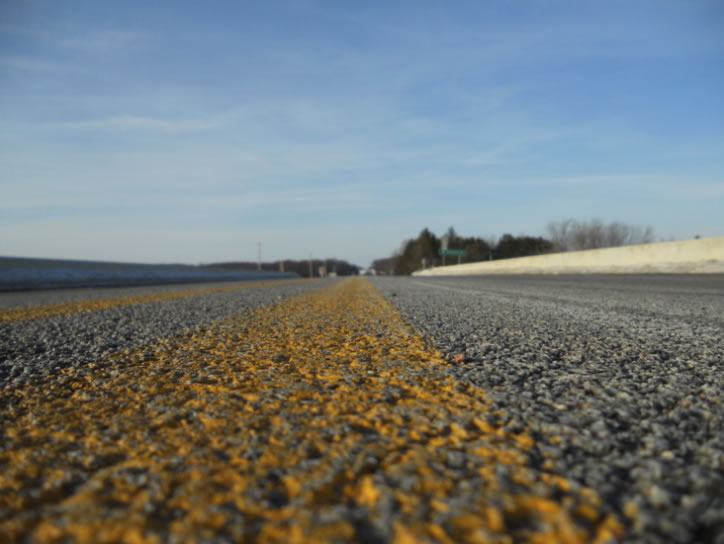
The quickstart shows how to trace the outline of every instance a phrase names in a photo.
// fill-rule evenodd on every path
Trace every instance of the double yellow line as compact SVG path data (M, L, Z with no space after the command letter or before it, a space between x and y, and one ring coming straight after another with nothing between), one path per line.
M49 542L145 542L214 540L298 543L307 542L365 541L373 537L402 544L417 542L611 542L622 535L622 525L603 508L595 492L532 464L535 442L529 434L504 427L505 413L493 412L482 391L449 377L446 360L405 324L396 310L365 280L355 279L220 323L196 334L124 355L84 371L69 369L55 381L14 391L0 410L4 436L0 453L0 540Z

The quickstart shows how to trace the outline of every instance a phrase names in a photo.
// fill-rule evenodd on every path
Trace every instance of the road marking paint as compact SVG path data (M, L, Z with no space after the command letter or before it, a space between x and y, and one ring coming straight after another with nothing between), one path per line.
M8 392L0 407L3 438L0 447L0 537L14 542L29 536L36 542L161 542L170 538L200 541L221 537L234 541L285 542L367 541L376 537L393 542L613 542L622 535L622 524L603 510L596 494L560 476L532 468L535 443L529 434L503 427L504 413L492 411L482 391L448 376L446 360L405 324L397 311L365 280L356 279L254 311L245 317L219 323L185 338L170 341L119 357L84 373L68 368L52 382Z
M259 288L276 285L286 285L305 282L309 280L297 279L291 280L251 281L216 287L191 289L169 292L144 295L135 295L73 302L25 308L15 308L0 310L0 323L41 319L65 315L95 312L112 308L154 302L164 302L221 293L225 293L250 288Z

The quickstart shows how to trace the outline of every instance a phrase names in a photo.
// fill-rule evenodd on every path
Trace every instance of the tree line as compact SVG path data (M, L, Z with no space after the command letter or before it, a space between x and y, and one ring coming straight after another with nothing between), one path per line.
M650 243L654 241L654 232L652 227L646 226L631 225L619 222L614 222L606 224L599 220L593 220L589 222L582 222L570 219L561 221L548 223L547 233L554 248L560 252L623 246L628 245Z
M287 260L280 261L266 262L261 263L261 270L270 272L274 271L278 272L282 270L285 272L295 273L301 277L310 277L310 263L313 277L318 277L320 268L325 266L327 273L335 273L339 276L357 275L361 268L344 260L336 259ZM228 262L204 264L203 267L231 271L254 271L258 270L258 262L240 262Z
M441 266L443 261L440 251L443 246L443 239L447 239L448 249L461 249L466 253L461 262L478 262L486 260L496 260L566 251L600 248L654 242L654 236L652 227L643 227L616 222L606 224L599 220L584 222L569 220L551 222L547 227L548 237L537 236L504 234L500 237L461 236L451 226L443 236L439 237L427 228L423 229L416 238L406 239L392 256L373 261L372 267L377 273L386 274L408 275L424 267ZM457 264L457 258L448 256L446 264Z

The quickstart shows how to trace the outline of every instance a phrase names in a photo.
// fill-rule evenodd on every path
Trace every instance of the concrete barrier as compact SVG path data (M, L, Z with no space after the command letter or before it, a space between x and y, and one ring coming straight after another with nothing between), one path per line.
M447 276L513 274L567 274L592 273L724 273L724 236L704 239L658 243L552 254L432 268L414 273L417 276Z

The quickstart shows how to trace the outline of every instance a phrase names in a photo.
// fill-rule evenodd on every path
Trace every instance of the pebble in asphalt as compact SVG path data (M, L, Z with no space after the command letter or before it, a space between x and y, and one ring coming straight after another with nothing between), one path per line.
M377 278L375 284L415 328L427 335L452 363L450 372L459 379L480 386L497 407L505 410L521 428L530 429L536 439L540 464L598 491L605 502L630 524L627 542L724 542L724 294L724 277L641 277L433 279Z

